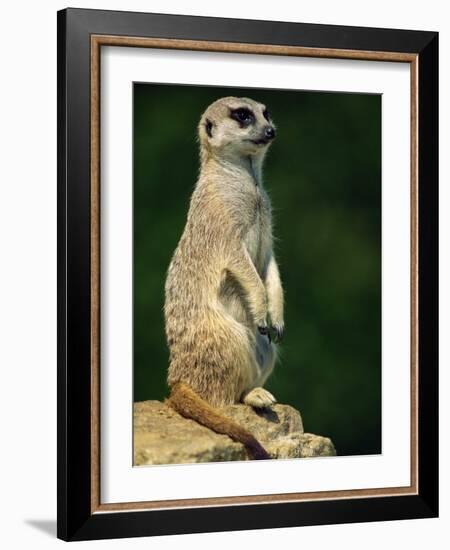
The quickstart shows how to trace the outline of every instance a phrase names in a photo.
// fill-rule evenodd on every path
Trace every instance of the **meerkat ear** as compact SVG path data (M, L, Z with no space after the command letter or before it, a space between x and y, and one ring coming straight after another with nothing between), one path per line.
M206 119L205 124L205 129L207 134L209 138L212 138L212 133L213 123L208 119Z

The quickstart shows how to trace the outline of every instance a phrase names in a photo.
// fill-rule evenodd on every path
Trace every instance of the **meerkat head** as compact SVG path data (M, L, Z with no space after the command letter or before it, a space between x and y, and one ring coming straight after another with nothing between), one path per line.
M202 160L212 156L221 157L230 159L239 157L258 156L264 155L275 136L275 127L270 117L268 110L265 105L248 98L226 97L218 100L211 104L202 115L198 129L201 148Z

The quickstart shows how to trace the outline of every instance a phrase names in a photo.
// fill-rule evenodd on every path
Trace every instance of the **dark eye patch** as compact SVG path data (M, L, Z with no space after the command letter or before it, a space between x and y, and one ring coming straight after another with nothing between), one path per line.
M248 108L242 107L243 108L233 109L230 112L230 117L238 122L241 128L246 127L254 123L255 119L254 113Z
M263 114L264 118L268 121L270 120L270 116L269 112L267 108L265 108L263 112Z

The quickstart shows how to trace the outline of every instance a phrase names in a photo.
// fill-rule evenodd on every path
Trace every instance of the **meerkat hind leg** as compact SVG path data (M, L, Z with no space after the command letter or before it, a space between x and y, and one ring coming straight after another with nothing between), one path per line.
M254 388L244 395L242 400L244 404L251 406L258 409L265 408L269 408L276 403L275 397L269 392L265 389L261 387Z

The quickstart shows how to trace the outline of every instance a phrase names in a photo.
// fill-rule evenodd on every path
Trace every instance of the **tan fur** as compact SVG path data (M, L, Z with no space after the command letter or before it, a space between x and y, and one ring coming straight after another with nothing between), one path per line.
M268 126L274 126L263 117L264 106L248 98L227 97L214 102L203 114L198 127L200 144L201 170L191 201L185 229L170 264L165 285L165 311L166 332L170 353L168 383L171 388L177 387L178 404L188 399L185 385L214 408L242 401L255 407L268 407L276 400L262 387L274 367L275 347L268 335L262 334L269 323L280 336L283 331L283 294L279 274L272 247L272 230L270 201L262 185L261 168L268 145L252 143L261 138ZM231 110L246 107L254 113L255 122L246 128L230 116ZM203 422L198 414L196 420L215 430L211 410L205 408ZM208 135L207 124L212 135Z

